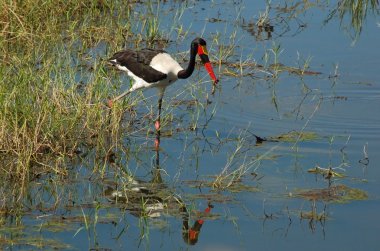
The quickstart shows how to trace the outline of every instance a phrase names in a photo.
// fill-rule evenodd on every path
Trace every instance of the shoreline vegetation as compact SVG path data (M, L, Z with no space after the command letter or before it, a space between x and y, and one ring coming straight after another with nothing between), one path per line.
M46 176L66 177L70 170L70 161L89 151L94 151L105 160L108 152L118 144L119 126L123 113L128 107L116 106L111 112L104 107L105 100L115 92L115 86L111 84L103 62L102 55L93 55L91 49L106 43L115 48L124 38L120 35L130 32L129 27L120 27L120 23L129 23L134 20L121 22L120 19L129 20L132 5L123 1L80 1L76 0L62 1L40 1L1 1L0 6L0 117L0 181L4 186L5 191L11 191L13 195L1 194L0 208L8 208L7 213L17 210L17 205L22 206L22 202L28 193L28 183ZM93 172L99 172L102 164L95 164Z

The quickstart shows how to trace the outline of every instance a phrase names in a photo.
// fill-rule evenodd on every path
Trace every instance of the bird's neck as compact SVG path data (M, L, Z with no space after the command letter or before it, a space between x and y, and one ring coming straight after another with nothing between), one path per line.
M188 65L186 69L179 71L177 75L179 79L185 79L189 77L190 77L194 70L195 66L195 59L197 51L197 46L193 45L191 46L190 55L190 60Z

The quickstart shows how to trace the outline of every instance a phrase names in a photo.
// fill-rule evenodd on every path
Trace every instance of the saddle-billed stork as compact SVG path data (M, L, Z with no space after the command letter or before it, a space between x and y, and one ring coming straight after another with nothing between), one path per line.
M115 53L109 60L111 64L120 70L124 71L135 81L129 90L114 98L108 101L108 106L112 107L113 103L130 93L136 90L150 88L154 87L158 89L159 93L158 106L158 118L155 123L155 127L158 132L160 131L160 120L162 100L166 87L172 84L178 79L185 79L191 76L195 67L195 59L197 54L198 54L207 71L212 79L214 85L218 82L209 59L205 40L201 38L195 38L192 42L190 48L190 60L186 69L183 69L168 53L163 50L158 50L146 48L139 50L134 50L128 49L121 51Z

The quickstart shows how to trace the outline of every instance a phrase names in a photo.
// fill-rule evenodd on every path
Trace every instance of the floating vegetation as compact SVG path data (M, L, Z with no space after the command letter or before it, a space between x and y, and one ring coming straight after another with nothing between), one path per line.
M52 218L45 222L37 226L35 226L39 228L39 230L45 230L54 233L67 231L71 231L75 230L74 224L64 217L54 219L54 217L52 217Z
M241 27L249 33L259 41L262 40L268 40L272 38L272 34L274 31L274 27L275 26L271 25L270 21L267 16L268 12L264 13L266 14L260 16L258 20L255 22L254 20L250 21L246 21L245 19L242 20ZM266 33L266 37L263 37L263 33L265 35Z
M186 197L187 198L190 200L202 200L209 201L213 203L234 203L235 201L235 199L231 196L220 193L215 193L211 192L209 193L205 193L187 194ZM184 181L185 184L189 184L190 187L192 187L192 185L198 184L199 181ZM200 188L202 187L198 185L194 188Z
M302 75L307 75L311 76L314 75L318 75L322 74L321 72L313 71L299 68L288 66L282 65L284 64L277 63L279 64L271 65L270 64L269 69L275 69L280 72L283 71L285 71L289 73L289 74Z
M336 203L346 203L357 200L367 200L368 196L366 192L362 190L354 188L351 188L345 185L335 185L328 188L322 189L317 189L305 190L295 191L292 196L308 200L315 201L322 201Z
M260 192L260 189L257 187L252 185L244 184L242 180L235 180L235 182L231 183L217 183L216 181L210 182L212 181L201 181L198 180L194 181L185 181L183 182L191 187L198 188L211 188L217 190L225 190L233 193L248 192ZM196 198L206 198L211 200L220 202L221 201L225 202L226 200L230 200L232 199L224 196L225 195L217 194L208 194L210 195L205 194L207 195L195 195Z
M290 131L290 132L276 136L270 137L270 140L273 140L283 142L292 142L292 143L300 141L312 141L316 140L320 138L315 132L309 132L301 131L303 132L294 131Z
M237 77L254 77L260 79L260 73L265 73L265 75L270 76L281 73L285 72L296 75L301 76L314 76L322 74L321 72L309 70L301 68L289 66L286 66L280 63L272 64L267 67L256 63L240 62L220 62L225 66L221 74L226 76Z
M37 237L30 236L32 237L24 238L23 237L19 238L12 239L12 244L15 245L20 246L24 246L28 247L29 246L34 247L40 249L48 249L46 248L53 249L70 249L74 248L72 246L53 239Z
M249 192L260 192L261 190L260 188L241 183L234 183L228 187L228 191L232 192L232 193Z
M345 175L336 171L335 171L331 168L324 168L317 166L313 168L307 170L307 172L315 174L317 174L321 175L327 179L332 178L342 178L346 177Z
M309 211L307 212L301 212L300 214L300 218L303 219L311 220L316 221L322 221L326 220L327 217L325 213L326 212L318 213L315 211Z

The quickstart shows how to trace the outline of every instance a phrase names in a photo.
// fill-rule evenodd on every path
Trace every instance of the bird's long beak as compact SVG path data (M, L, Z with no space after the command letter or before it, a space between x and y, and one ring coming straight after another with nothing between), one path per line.
M214 85L218 83L219 81L216 77L211 64L208 56L208 52L206 46L202 45L199 45L198 48L198 52L197 52L200 58L206 69L213 81L213 83Z

